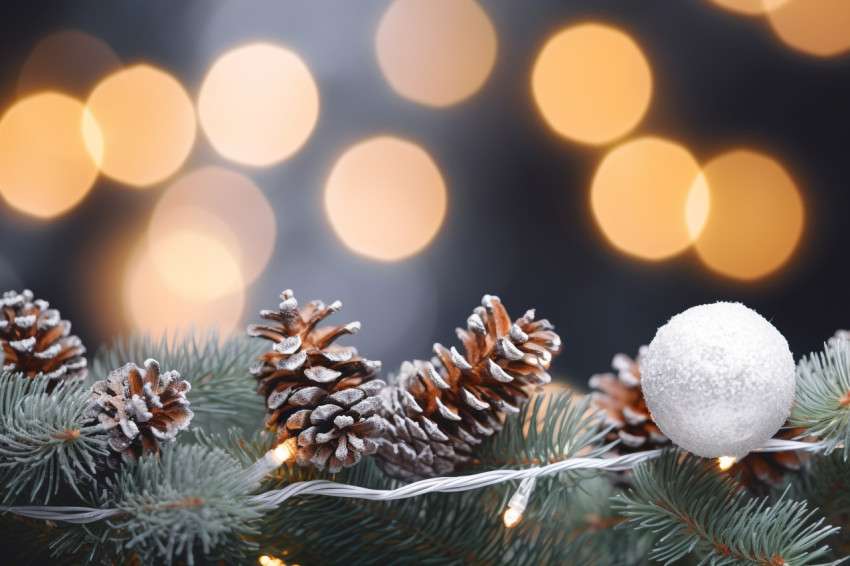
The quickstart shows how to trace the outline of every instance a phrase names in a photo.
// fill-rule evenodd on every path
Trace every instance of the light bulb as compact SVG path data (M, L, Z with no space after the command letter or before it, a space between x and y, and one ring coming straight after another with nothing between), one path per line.
M276 460L278 460L278 465L282 464L293 459L297 452L297 442L295 438L289 438L274 449L273 453Z
M522 517L522 512L514 507L508 507L503 514L503 518L505 526L509 528L513 527L519 523Z
M732 467L736 462L736 458L731 456L722 456L717 459L719 469L722 471L725 471Z

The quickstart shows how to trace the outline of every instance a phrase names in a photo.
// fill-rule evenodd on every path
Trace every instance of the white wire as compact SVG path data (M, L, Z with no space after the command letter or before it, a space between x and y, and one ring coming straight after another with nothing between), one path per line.
M462 476L428 478L390 490L380 490L322 480L314 480L294 483L284 488L252 496L250 501L274 508L290 498L302 495L320 495L342 498L352 498L382 501L404 499L430 493L450 493L476 489L508 481L546 476L569 470L592 469L611 471L622 471L630 469L640 463L659 456L663 450L652 450L610 458L593 458L575 457L533 468L495 470ZM101 509L81 507L13 506L0 508L0 512L9 512L23 517L75 523L87 523L120 515L122 511L115 509ZM823 443L772 439L756 451L765 452L792 451L820 452L827 446ZM271 451L246 471L249 477L260 478L280 465L280 461L270 455Z

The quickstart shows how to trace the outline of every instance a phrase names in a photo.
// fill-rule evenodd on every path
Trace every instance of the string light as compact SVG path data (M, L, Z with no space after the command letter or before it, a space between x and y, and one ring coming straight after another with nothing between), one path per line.
M493 470L470 475L429 478L388 490L375 489L324 480L315 480L291 483L287 487L258 494L251 497L251 501L270 507L279 505L288 499L301 495L322 495L334 497L382 501L405 499L431 493L451 493L478 489L508 481L533 479L569 470L588 469L611 471L622 471L634 468L637 464L660 456L664 452L659 449L623 455L615 458L592 458L580 457L570 458L535 468ZM81 524L94 522L124 514L120 509L99 509L87 507L36 506L0 506L0 511L12 513L21 517L54 521L62 521ZM825 442L807 442L771 439L758 451L765 452L800 451L816 453L823 451L829 444ZM273 453L277 448L257 461L247 473L266 467L273 461L280 461ZM521 483L518 493L524 487Z
M722 456L717 459L719 469L722 471L725 471L731 468L736 462L736 458L731 456Z
M297 452L297 442L295 437L288 439L276 447L272 452L275 459L279 460L278 466L284 463L294 459Z
M286 566L283 561L277 558L267 555L263 555L259 557L259 561L262 566Z
M523 513L527 507L530 495L533 490L536 480L533 476L523 480L515 493L510 500L508 506L503 515L503 520L506 527L511 528L517 525L521 519Z

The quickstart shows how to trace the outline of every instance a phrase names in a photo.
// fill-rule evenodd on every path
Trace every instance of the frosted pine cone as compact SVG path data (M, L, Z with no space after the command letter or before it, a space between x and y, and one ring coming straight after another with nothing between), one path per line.
M143 369L131 363L111 372L106 379L95 383L92 389L93 400L89 408L89 416L97 419L109 432L108 445L115 456L120 456L127 461L136 460L143 452L158 453L160 441L173 441L180 431L187 429L193 416L186 394L191 390L190 383L182 379L177 370L161 373L159 363L152 359L147 359ZM110 462L111 467L117 467L119 458L111 457Z
M641 385L640 364L647 346L641 346L636 361L624 354L617 354L612 361L612 367L617 373L596 374L590 378L589 385L594 390L591 394L592 405L606 412L605 424L614 428L605 437L606 442L620 441L611 452L615 454L623 454L654 449L669 444L669 440L654 423L643 396Z
M20 372L32 378L39 374L46 376L50 381L50 390L62 381L82 381L87 375L87 362L84 356L86 350L77 336L70 335L71 324L66 320L61 320L59 311L49 308L49 303L42 300L34 300L33 293L28 289L19 294L13 291L5 292L0 300L0 345L4 354L3 371L11 373Z
M435 355L430 362L418 361L403 364L397 387L388 388L384 394L387 429L378 451L379 465L390 476L409 481L444 474L471 460L475 445L502 428L504 416L517 413L533 391L551 380L547 370L552 358L560 352L561 341L547 320L535 321L533 309L512 323L499 297L485 295L481 304L467 320L467 329L456 329L466 351L463 356L454 348L448 350L438 343L434 347Z
M739 482L755 495L762 496L768 495L772 489L782 486L784 476L789 473L799 473L808 456L805 452L797 451L762 452L757 451L748 453L742 460L735 462L727 473L734 477L740 474ZM806 431L806 427L783 428L775 434L773 438L785 440L791 440L797 438ZM785 423L786 427L791 425Z
M334 472L358 463L363 456L373 453L377 447L374 439L383 431L384 421L379 414L382 404L378 394L385 386L384 382L375 378L382 364L361 358L354 347L332 344L339 337L357 332L361 326L357 322L336 326L316 327L325 317L340 310L341 305L338 301L326 306L322 301L312 301L300 309L290 289L282 293L279 311L263 310L260 316L277 324L271 325L251 325L247 331L251 335L271 340L275 345L251 367L251 372L259 381L259 392L266 397L266 428L276 433L276 439L280 444L290 438L297 438L297 463L302 466L311 465Z

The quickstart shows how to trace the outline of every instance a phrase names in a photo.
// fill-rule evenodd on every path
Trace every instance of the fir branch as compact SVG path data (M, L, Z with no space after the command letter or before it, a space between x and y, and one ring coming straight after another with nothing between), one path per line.
M603 415L590 409L590 398L586 396L578 398L570 392L559 391L554 393L536 395L523 407L519 416L507 420L503 430L484 442L474 462L476 471L507 468L529 468L562 461L576 456L589 457L600 457L610 449L610 445L601 445L607 430L603 428ZM564 472L540 478L531 497L528 515L543 520L568 508L571 489L577 482L599 474L594 470ZM519 482L512 482L511 487L504 491L506 498L518 487ZM540 505L534 505L534 501L540 501Z
M91 396L83 385L63 382L49 394L50 381L43 377L29 378L20 374L4 374L0 379L0 487L3 503L7 504L22 496L28 504L45 503L58 492L61 484L67 485L79 495L81 486L87 481L91 481L95 473L95 457L106 455L106 438L102 426L85 415Z
M825 444L825 450L827 454L842 445L850 445L850 340L842 339L824 347L824 352L811 354L808 358L801 359L797 368L797 389L795 403L789 420L793 425L807 427L807 431L803 436L811 435L818 436ZM844 451L846 459L850 451Z
M634 489L614 497L614 507L629 519L623 524L638 529L651 529L660 536L650 556L668 565L694 551L705 554L700 564L765 566L806 565L829 554L829 547L817 545L840 529L812 520L816 511L809 511L805 502L796 502L784 496L769 507L766 499L747 499L747 495L729 475L720 473L713 461L700 459L690 454L682 455L672 449L666 451L658 460L641 464L633 472ZM842 560L822 564L839 564Z
M259 484L247 479L243 466L222 450L196 445L173 445L164 448L160 455L144 455L136 464L126 467L108 487L113 501L103 503L121 509L124 514L114 519L87 526L66 537L57 548L89 547L90 557L102 557L119 545L124 548L124 558L130 560L133 552L143 564L183 562L190 565L200 561L256 559L255 546L249 539L259 533L258 526L264 510L246 498L259 488Z
M235 426L248 427L253 430L261 428L264 411L264 400L257 392L256 380L249 373L249 367L264 349L264 345L241 333L222 339L213 327L203 331L193 331L183 337L164 335L158 340L149 335L133 336L116 340L111 347L100 350L93 363L92 377L104 380L109 372L129 362L141 363L149 357L158 360L164 370L177 370L192 386L189 398L194 416L192 426L211 432L226 432L228 428Z

